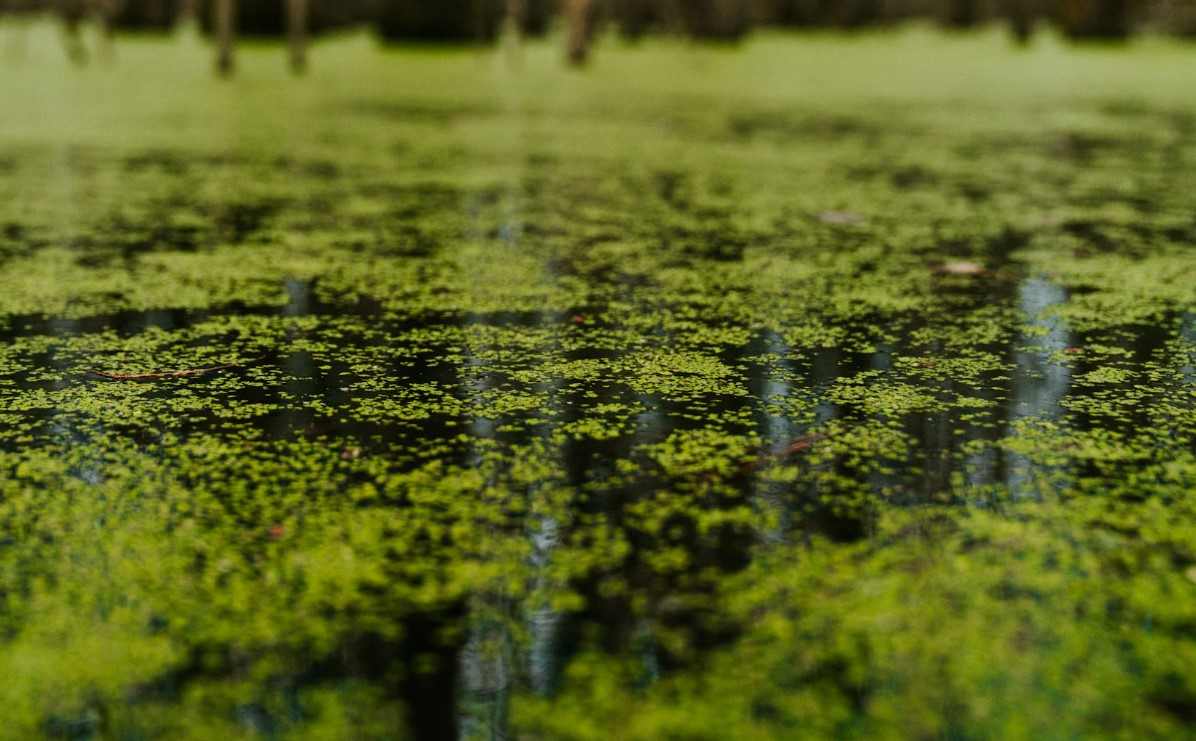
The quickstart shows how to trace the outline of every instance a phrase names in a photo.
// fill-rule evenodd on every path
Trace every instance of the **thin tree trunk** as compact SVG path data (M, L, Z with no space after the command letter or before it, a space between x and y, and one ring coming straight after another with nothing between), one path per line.
M501 27L502 31L501 37L505 46L509 60L513 63L519 63L522 59L522 44L527 17L527 0L505 0L505 20Z
M287 0L288 24L288 37L291 69L296 74L302 74L306 71L307 63L308 29L309 0Z
M234 68L235 16L235 0L215 0L214 7L215 19L215 32L217 44L217 55L216 66L218 74L226 77L232 75Z
M1032 35L1035 21L1030 6L1030 0L1009 0L1009 21L1014 40L1019 45L1024 46L1028 44Z
M87 63L89 59L87 48L83 40L81 27L87 11L82 0L68 0L57 5L63 43L69 58L76 64L83 65Z
M94 16L99 27L100 34L98 52L99 59L105 63L113 63L115 59L115 27L117 16L121 9L119 0L97 0L94 4Z
M506 0L505 5L505 11L508 29L512 34L517 44L522 37L527 19L527 0Z
M178 7L177 24L185 26L197 22L199 15L198 8L199 4L199 0L181 0Z
M568 26L568 39L567 56L570 63L577 66L583 65L588 59L591 34L590 23L590 16L593 0L564 0L564 9L565 19Z

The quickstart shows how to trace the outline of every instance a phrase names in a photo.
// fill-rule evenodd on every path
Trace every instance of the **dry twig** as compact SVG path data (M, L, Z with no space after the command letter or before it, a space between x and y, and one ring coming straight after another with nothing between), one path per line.
M111 373L92 368L87 371L98 376L112 380L148 380L181 377L200 374L242 366L263 360L266 356L265 354L252 360L241 363L230 363L201 368L166 372L134 373Z

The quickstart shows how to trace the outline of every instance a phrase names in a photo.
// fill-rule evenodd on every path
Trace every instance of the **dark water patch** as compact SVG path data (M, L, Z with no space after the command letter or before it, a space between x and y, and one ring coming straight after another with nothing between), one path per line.
M995 190L991 185L980 178L973 179L963 179L959 182L955 186L958 193L968 201L974 204L982 204L988 202L994 194Z
M0 224L0 264L11 259L30 256L39 248L48 245L51 241L46 237L33 234L27 226L17 221L10 221Z
M7 318L6 327L0 334L0 339L10 341L17 338L50 336L61 337L114 332L121 337L131 337L149 330L160 330L171 331L192 327L214 318L224 316L264 316L277 315L282 308L278 306L247 306L238 302L222 306L203 309L174 309L129 310L69 319L49 317L43 314L25 315L14 315Z
M213 213L218 234L232 243L240 243L266 228L274 217L285 208L285 203L277 199L267 198L254 200L243 198L235 202L224 204L216 208Z
M166 150L140 152L125 159L123 165L125 170L132 173L160 173L176 177L188 175L197 166L216 164L222 164L217 163L197 161L195 156Z
M900 168L890 173L888 178L894 187L902 189L933 187L938 185L940 181L940 176L930 169L917 165L909 165Z
M465 190L442 183L428 182L412 184L399 184L382 181L370 181L359 186L360 192L365 196L387 200L390 216L399 219L415 219L432 213L455 212L460 208L465 196Z
M1079 165L1091 165L1100 157L1112 154L1122 154L1132 152L1131 143L1124 139L1081 131L1073 131L1056 135L1047 144L1047 150L1051 155L1065 159Z
M129 338L150 330L171 331L189 329L213 319L239 316L254 317L273 316L294 318L316 316L343 317L382 317L384 313L380 303L371 296L356 294L348 297L322 289L317 281L285 279L281 287L287 298L286 303L252 305L236 302L201 309L167 308L139 310L132 309L67 319L39 314L9 315L0 329L0 340L9 341L19 338L47 336L64 337L111 332L122 338ZM404 328L453 316L440 313L422 312L411 316L393 326Z
M163 212L158 219L152 218L139 222L133 222L117 214L109 220L96 226L93 231L77 236L75 246L84 252L76 261L84 267L105 267L117 260L126 263L145 253L162 250L168 251L194 252L203 247L213 245L214 230L197 219L189 222L181 221L172 224Z
M79 251L78 264L87 268L116 267L131 263L139 257L152 252L193 252L223 243L240 243L250 240L272 225L275 218L286 210L287 205L275 199L244 199L240 202L202 205L188 204L158 204L139 219L119 212L114 213L70 237L70 247Z
M411 123L429 125L449 125L465 123L472 119L492 117L500 112L496 106L478 102L468 103L457 101L442 103L431 101L419 102L415 101L393 102L365 101L342 106L341 110L345 110L361 115L391 120L400 123Z
M887 130L873 121L850 116L826 115L814 115L798 111L754 111L729 116L725 125L725 131L731 138L742 140L758 137L769 137L784 141L800 142L819 141L837 141L847 138L877 139L893 134L893 130Z
M335 162L324 160L307 160L284 156L271 160L271 166L303 178L317 181L326 180L333 180L343 175L343 168Z
M442 231L415 223L404 223L395 226L384 234L379 234L372 240L364 241L359 238L344 246L354 250L367 250L379 256L420 258L433 256L442 246L444 237Z
M1060 175L1066 175L1068 168L1102 166L1116 159L1139 161L1160 149L1157 142L1144 141L1129 131L1122 135L1097 133L1081 130L1048 130L1040 133L993 133L962 140L953 145L953 150L960 158L971 161L986 161L1002 155L1037 156L1054 160L1062 167Z
M173 176L186 176L196 171L208 169L219 169L243 165L251 160L241 154L203 154L164 149L149 149L126 157L123 161L123 167L127 172L137 173L156 172Z
M1095 218L1066 220L1059 227L1060 231L1078 241L1074 251L1077 256L1086 256L1100 254L1114 254L1144 258L1155 253L1162 246L1186 246L1196 243L1196 221L1177 222L1163 219L1157 221L1139 220L1132 222L1117 221Z

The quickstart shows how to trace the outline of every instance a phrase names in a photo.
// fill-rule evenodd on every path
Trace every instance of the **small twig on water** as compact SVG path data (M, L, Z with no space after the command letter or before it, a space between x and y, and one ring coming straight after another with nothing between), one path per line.
M268 354L264 354L252 360L240 363L229 363L202 368L165 372L137 373L111 373L92 368L88 372L101 377L113 380L145 380L171 378L189 376L238 367L263 360Z

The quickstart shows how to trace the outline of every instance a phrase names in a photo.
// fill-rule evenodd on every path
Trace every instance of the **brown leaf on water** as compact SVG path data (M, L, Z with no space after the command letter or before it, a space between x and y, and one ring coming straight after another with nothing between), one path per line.
M985 268L979 264L967 261L955 261L942 264L939 269L943 272L952 274L967 275L979 275L987 272Z
M833 211L828 211L820 214L819 218L823 223L840 226L854 225L862 222L862 218L855 214L847 212Z

